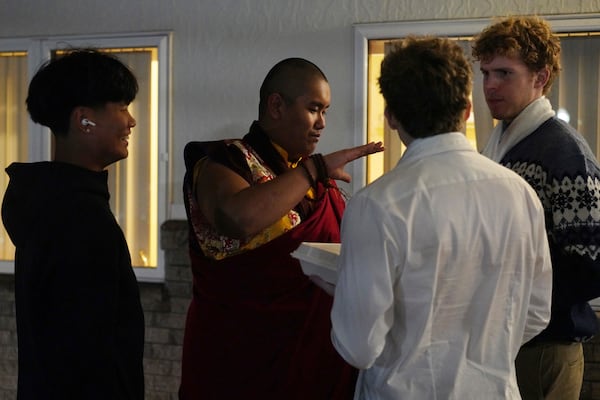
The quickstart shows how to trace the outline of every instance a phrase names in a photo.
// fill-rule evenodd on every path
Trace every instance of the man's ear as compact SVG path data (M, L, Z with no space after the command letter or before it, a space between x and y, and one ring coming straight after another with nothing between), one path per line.
M267 98L267 112L269 116L273 119L279 119L282 114L284 104L285 106L285 101L282 96L278 93L271 93Z
M467 100L467 104L466 108L464 112L464 121L467 121L470 116L472 109L472 104L470 100Z
M548 81L550 77L550 71L548 67L547 66L542 69L536 73L535 83L535 87L542 88L544 88Z
M79 107L75 107L71 113L70 122L70 129L73 131L83 131L88 132L90 128L81 122L86 118L90 118L89 112L89 108L81 106L77 106Z

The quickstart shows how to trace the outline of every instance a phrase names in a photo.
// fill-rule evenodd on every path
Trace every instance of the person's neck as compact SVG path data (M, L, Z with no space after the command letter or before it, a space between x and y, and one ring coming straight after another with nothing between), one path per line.
M63 141L57 140L56 142L54 156L53 160L57 162L72 164L83 168L98 172L102 171L103 168L95 165L91 161L91 157L79 147L68 141Z

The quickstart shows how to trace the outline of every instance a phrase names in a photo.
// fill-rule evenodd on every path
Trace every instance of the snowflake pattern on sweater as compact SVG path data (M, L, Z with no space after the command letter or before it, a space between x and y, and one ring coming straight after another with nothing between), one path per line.
M600 164L579 132L564 122L554 117L544 122L533 132L517 143L505 154L500 163L523 177L536 191L545 209L546 226L553 263L553 310L549 326L538 336L537 340L550 339L582 341L588 339L598 333L600 327L596 317L588 302L600 296Z
M548 231L549 236L558 242L563 242L565 250L572 251L596 261L600 255L600 247L598 242L600 231L600 178L596 176L566 176L560 179L552 177L548 180L548 174L542 165L528 162L517 162L504 164L528 181L538 194L547 212L552 217L551 227ZM577 236L569 233L573 231L578 231ZM583 233L583 238L577 239ZM574 240L567 240L570 236ZM577 243L580 239L583 243Z

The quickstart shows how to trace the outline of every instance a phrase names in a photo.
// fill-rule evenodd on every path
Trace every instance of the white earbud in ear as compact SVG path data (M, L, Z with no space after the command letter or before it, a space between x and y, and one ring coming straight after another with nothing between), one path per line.
M81 120L81 124L84 126L96 126L96 125L93 121L86 119L88 118L84 118Z

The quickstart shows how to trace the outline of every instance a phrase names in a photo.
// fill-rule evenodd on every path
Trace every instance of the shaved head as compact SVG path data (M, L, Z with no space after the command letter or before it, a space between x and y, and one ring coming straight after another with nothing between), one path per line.
M298 97L305 94L308 84L316 79L327 81L327 79L323 72L313 63L307 60L300 58L289 58L283 60L278 63L269 71L262 84L260 90L259 117L263 116L266 110L267 99L271 94L275 93L279 94L290 104Z

